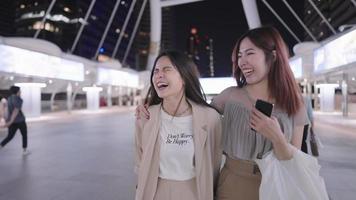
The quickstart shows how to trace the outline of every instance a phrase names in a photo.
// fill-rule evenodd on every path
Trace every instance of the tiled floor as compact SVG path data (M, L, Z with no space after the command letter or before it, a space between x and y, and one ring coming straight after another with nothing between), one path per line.
M316 133L319 133L321 139L324 147L320 149L320 153L319 162L322 167L321 170L321 175L324 177L330 197L334 200L354 200L356 196L356 119L355 115L351 115L350 117L345 119L339 114L322 114L318 113L315 115L316 119Z
M21 150L21 138L19 133L5 148L0 150L0 200L130 200L134 198L135 184L135 176L133 172L133 139L134 119L132 110L113 109L111 110L103 110L99 113L83 112L75 112L71 115L64 113L50 114L36 120L29 120L28 124L29 132L29 146L31 154L23 156ZM348 200L355 199L356 193L356 132L353 124L344 124L339 116L325 116L319 113L316 117L316 130L325 146L320 151L319 161L322 166L321 173L325 179L330 196L333 200ZM6 132L0 131L0 140L6 136ZM339 120L329 120L335 118Z
M0 200L128 200L134 198L135 184L135 176L133 172L133 116L132 111L122 112L118 109L117 112L104 112L99 114L87 113L76 113L71 116L65 114L59 115L41 120L35 120L28 123L29 135L29 148L31 153L24 157L21 152L21 138L19 133L6 147L0 150ZM4 139L6 135L3 131L0 135L0 139Z

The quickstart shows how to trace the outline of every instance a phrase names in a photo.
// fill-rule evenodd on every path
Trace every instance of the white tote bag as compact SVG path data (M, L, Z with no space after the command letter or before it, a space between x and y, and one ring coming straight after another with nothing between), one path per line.
M317 159L294 148L293 158L291 160L281 161L277 159L272 151L262 159L257 159L255 160L260 169L262 176L262 180L259 191L259 200L329 200L323 178L319 174L320 166L317 161Z

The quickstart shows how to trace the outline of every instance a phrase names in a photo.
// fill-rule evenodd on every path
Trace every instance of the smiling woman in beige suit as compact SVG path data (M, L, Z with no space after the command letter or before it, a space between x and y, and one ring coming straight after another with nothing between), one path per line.
M156 58L151 74L151 86L146 100L150 114L150 119L137 119L136 124L135 142L136 152L136 171L138 175L138 181L135 200L213 200L215 186L219 170L221 158L221 126L220 115L206 102L200 86L197 67L189 58L179 52L169 51L161 54Z

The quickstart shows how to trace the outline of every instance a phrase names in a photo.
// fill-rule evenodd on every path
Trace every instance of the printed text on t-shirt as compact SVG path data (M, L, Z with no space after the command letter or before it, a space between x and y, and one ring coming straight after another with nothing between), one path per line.
M184 133L180 133L176 134L169 134L167 135L166 144L176 144L180 146L184 146L190 142L193 138L193 135L189 135Z

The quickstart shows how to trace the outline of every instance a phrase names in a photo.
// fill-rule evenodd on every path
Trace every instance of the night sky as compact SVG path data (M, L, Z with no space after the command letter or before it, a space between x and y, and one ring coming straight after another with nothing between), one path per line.
M191 27L197 27L199 36L202 40L206 37L211 37L214 41L214 57L215 77L231 76L231 54L234 44L241 35L248 30L248 26L240 0L206 0L204 1L181 5L173 7L175 28L174 35L174 47L181 51L185 51L187 47L187 41ZM280 31L283 37L291 49L297 42L278 21L262 2L258 0L257 3L260 15L261 21L263 25L273 25ZM286 22L299 38L303 39L304 32L302 28L287 9L281 1L270 1L269 2L278 13ZM302 19L304 0L296 1L289 1L290 4ZM205 77L209 75L209 69L208 62L201 61L198 65L202 76Z

